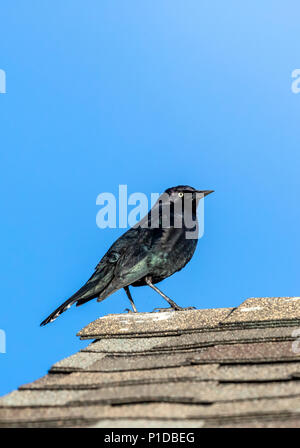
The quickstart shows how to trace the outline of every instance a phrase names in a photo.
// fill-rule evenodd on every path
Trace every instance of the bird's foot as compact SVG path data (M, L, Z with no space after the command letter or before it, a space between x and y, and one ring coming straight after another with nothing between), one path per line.
M167 307L169 308L154 308L152 311L152 313L159 312L164 312L175 311L175 309L171 307Z
M156 308L151 312L160 312L177 311L183 311L196 310L196 307L192 306L188 307L182 307L178 306L175 308L176 307L160 308Z
M132 310L128 308L125 308L124 312L131 313L137 313L137 311Z
M192 306L188 306L190 307L179 307L178 311L185 311L192 310L196 310L196 307Z

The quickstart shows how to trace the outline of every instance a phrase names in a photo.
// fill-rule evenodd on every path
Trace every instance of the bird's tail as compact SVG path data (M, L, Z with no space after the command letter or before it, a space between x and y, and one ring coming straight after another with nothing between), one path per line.
M103 292L104 294L102 300L110 295L112 291L107 291L107 288L111 281L113 275L113 271L110 264L102 266L97 266L96 271L90 278L85 285L84 285L73 295L61 305L46 318L40 325L43 326L53 321L71 306L75 303L78 306L83 304L99 296Z
M88 301L93 299L98 296L98 293L95 293L95 289L90 286L84 285L83 287L67 300L49 315L40 325L40 326L44 326L49 323L54 321L56 318L68 309L76 302L79 304L88 302ZM90 289L91 287L92 291Z
M41 322L40 326L44 326L49 323L54 321L57 317L69 308L74 302L74 300L70 298L61 305L54 311L43 321Z

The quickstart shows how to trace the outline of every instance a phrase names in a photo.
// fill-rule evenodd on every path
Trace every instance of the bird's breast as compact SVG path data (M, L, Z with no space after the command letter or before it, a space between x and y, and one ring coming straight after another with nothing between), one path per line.
M165 233L162 237L159 243L154 246L149 255L149 275L151 275L153 282L156 283L182 269L191 259L195 251L197 244L197 239L187 239L185 231L182 229L166 229Z

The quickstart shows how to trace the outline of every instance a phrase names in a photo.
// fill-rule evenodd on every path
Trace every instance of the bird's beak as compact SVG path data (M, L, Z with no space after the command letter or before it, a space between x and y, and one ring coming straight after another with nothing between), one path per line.
M214 190L196 190L196 193L198 193L204 196L204 197L214 192Z

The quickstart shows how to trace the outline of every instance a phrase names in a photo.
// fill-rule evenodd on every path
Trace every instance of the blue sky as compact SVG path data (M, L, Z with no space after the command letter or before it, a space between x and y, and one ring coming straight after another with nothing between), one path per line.
M128 184L128 192L160 192L173 185L184 184L216 191L205 201L205 233L190 264L182 271L160 284L162 290L180 304L207 308L236 306L250 296L299 296L299 193L299 122L300 94L293 94L291 72L299 67L299 2L268 0L261 2L178 0L153 1L65 0L10 0L2 3L0 21L0 69L5 70L7 79L6 94L0 94L1 200L1 301L0 328L6 332L6 354L0 353L0 395L42 376L52 364L88 345L76 338L76 332L99 316L123 311L128 305L125 293L121 290L102 303L92 302L80 308L71 309L49 326L40 329L39 322L85 282L102 256L124 229L99 229L96 225L96 197L102 192L117 193L119 184ZM165 306L159 296L149 288L137 288L132 291L139 311L150 311L156 306Z

